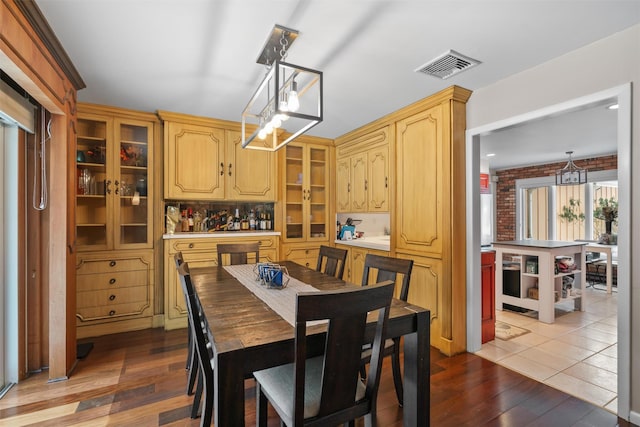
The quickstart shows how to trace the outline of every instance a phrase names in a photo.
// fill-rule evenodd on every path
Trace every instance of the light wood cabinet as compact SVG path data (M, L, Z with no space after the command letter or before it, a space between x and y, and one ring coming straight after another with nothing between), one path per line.
M288 243L299 242L316 242L317 246L329 240L329 235L333 234L335 218L331 216L330 182L331 162L331 147L317 144L291 142L281 150L281 180L282 186L281 199L282 213L278 221L283 230L282 241Z
M301 244L285 244L281 245L282 260L289 260L310 268L315 269L317 265L317 261L319 253L319 244L308 244L305 243Z
M347 258L345 264L345 271L343 279L348 282L360 285L362 281L365 259L367 254L373 254L383 256L389 256L390 252L372 249L349 245L336 244L337 248L348 250ZM373 276L371 277L369 282L370 284L374 282ZM399 289L395 292L399 295Z
M81 338L152 327L153 317L153 250L143 250L141 251L115 251L80 253L77 258L76 273L77 290L76 313L77 337Z
M273 262L278 261L278 235L271 235L244 237L240 234L234 236L197 238L173 238L164 240L164 276L165 292L164 299L165 303L164 312L164 326L167 330L187 327L187 312L184 297L175 265L174 256L177 252L182 252L184 260L189 263L190 268L204 267L217 265L217 243L247 243L260 242L260 262ZM250 258L249 262L256 262Z
M389 126L386 126L352 140L339 140L336 158L337 171L336 182L336 212L385 212L389 210Z
M159 112L160 117L164 120L165 136L165 175L164 198L174 200L223 200L246 201L276 201L276 153L242 148L240 125L237 123L185 115L177 113Z
M153 237L153 211L154 179L153 146L155 115L105 107L79 104L78 117L77 151L76 230L78 251L151 248Z
M454 189L464 188L466 176L465 155L465 104L471 92L459 87L453 86L402 110L395 121L394 166L396 183L395 190L396 209L391 211L391 220L395 253L397 257L414 259L414 264L408 301L431 310L431 344L450 356L466 349L466 238L465 193Z
M159 124L156 115L111 107L88 104L78 104L78 111L76 165L76 234L78 254L76 260L76 324L78 337L89 337L152 327L154 311L154 253L153 249L155 184L154 160Z

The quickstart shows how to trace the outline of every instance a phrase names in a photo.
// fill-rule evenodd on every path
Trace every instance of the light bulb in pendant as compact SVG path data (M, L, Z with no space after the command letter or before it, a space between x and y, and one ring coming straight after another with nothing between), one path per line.
M267 133L265 129L263 128L259 130L258 134L258 138L262 140L265 140L267 135Z
M268 122L265 126L264 131L265 129L266 134L271 134L273 131L273 126L271 122Z
M297 90L297 82L293 81L292 83L292 87L288 94L288 105L289 111L294 112L298 110L300 105L299 102Z
M278 114L276 115L275 115L271 121L273 128L279 128L282 124L282 122Z

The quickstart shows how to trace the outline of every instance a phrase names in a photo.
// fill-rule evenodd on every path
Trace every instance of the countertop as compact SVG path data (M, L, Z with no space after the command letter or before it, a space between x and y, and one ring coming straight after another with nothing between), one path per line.
M217 231L215 232L206 232L208 233L201 232L197 233L193 232L182 232L171 234L164 234L162 239L174 239L197 238L211 238L236 237L249 237L272 236L280 236L282 232L274 231Z
M339 244L351 246L360 247L384 251L390 251L390 236L365 236L365 237L349 240L335 240L334 243Z

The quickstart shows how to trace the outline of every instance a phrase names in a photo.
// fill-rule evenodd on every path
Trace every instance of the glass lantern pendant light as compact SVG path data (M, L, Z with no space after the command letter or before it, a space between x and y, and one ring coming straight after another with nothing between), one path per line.
M276 24L256 62L267 66L267 72L261 83L242 113L242 148L270 151L277 150L322 121L323 108L322 93L322 72L285 62L288 50L297 36L297 31Z
M583 184L587 182L587 170L577 167L571 157L574 151L567 151L566 153L569 157L569 161L565 167L556 171L556 185L576 185Z

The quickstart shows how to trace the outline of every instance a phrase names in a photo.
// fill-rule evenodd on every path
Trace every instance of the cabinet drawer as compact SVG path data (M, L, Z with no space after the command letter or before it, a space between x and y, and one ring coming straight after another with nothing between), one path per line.
M79 325L83 322L128 316L138 316L143 315L146 311L150 310L150 304L147 302L128 302L130 303L119 304L115 304L108 306L94 307L84 308L78 311L76 315Z
M136 271L130 271L122 272L116 271L107 273L89 274L79 274L77 277L77 291L79 292L103 289L117 289L125 287L138 286L147 286L148 282L148 270L138 270Z
M217 244L222 243L247 243L260 242L260 251L271 248L275 249L277 236L265 236L263 237L239 237L209 238L177 239L170 244L169 251L170 254L174 254L180 251L186 256L186 254L192 251L211 251L211 253L215 254L217 249Z
M106 308L116 305L135 303L144 303L149 301L148 287L144 286L131 287L107 290L103 290L83 292L77 293L77 302L78 312L82 312L83 309L100 306Z
M100 273L118 271L124 271L147 270L150 266L140 258L135 258L119 259L115 257L111 259L91 260L85 259L81 259L77 267L77 275Z

